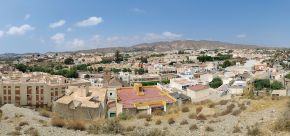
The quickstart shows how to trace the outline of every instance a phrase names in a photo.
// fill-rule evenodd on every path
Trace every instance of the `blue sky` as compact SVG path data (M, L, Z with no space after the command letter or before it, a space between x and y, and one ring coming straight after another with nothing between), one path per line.
M290 0L284 0L197 0L103 0L2 0L0 3L0 53L15 52L15 53L36 52L62 51L97 48L117 46L128 46L140 43L147 42L179 40L215 40L235 43L254 44L270 46L290 47Z

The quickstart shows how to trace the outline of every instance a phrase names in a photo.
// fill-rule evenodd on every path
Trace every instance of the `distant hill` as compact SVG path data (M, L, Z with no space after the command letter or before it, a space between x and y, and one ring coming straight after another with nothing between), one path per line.
M133 46L127 47L114 47L102 48L86 50L73 51L59 52L60 53L77 53L81 52L86 53L90 53L94 52L103 53L116 52L114 51L118 50L122 52L139 51L155 51L159 52L166 51L174 50L193 49L198 49L205 48L210 49L223 48L232 49L253 48L262 48L262 46L252 45L239 44L235 44L217 41L212 41L202 40L198 41L190 40L178 40L176 41L166 41L160 42L148 43L138 44ZM14 59L25 56L35 54L39 54L37 53L30 53L20 54L10 53L6 53L4 54L0 54L0 60L3 59ZM51 53L55 53L53 52L48 52Z
M198 49L205 48L209 49L224 48L233 49L252 48L261 48L261 46L254 45L236 44L229 43L217 41L211 41L203 40L199 41L189 40L180 40L176 41L160 42L148 43L138 44L133 46L127 47L116 47L102 48L87 50L76 51L79 52L97 52L102 53L113 52L116 50L118 50L122 52L137 51L165 51L174 50L193 49Z

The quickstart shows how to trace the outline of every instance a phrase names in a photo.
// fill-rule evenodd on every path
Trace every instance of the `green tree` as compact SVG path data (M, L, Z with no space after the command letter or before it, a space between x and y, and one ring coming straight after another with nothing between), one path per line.
M27 72L28 66L27 66L24 64L17 64L16 63L15 68L22 72Z
M270 81L269 79L256 79L254 82L254 86L256 90L261 90L265 88L270 88L270 84L271 86Z
M115 62L117 63L121 63L119 62L123 61L123 58L120 53L119 50L116 50L115 55Z
M222 65L221 64L222 68L230 67L229 66L235 65L235 62L232 62L228 60L224 61Z
M70 57L68 59L67 57L64 61L64 62L66 65L70 65L74 64L74 60Z
M143 57L142 55L141 59L140 57L141 63L148 63L147 57Z
M209 84L210 87L212 88L216 88L220 87L223 83L222 79L220 77L217 77L213 78L213 79Z
M271 89L276 90L282 89L283 88L283 84L281 82L275 80L275 82L274 80L272 84L271 85Z

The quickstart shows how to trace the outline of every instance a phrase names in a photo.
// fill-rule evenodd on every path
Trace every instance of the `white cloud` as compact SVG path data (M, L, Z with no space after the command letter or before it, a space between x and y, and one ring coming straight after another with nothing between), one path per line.
M145 11L139 8L134 8L130 10L137 13L145 13Z
M181 34L178 34L170 32L163 32L162 35L169 38L178 38L182 36Z
M1 31L0 29L0 38L4 36L4 31Z
M102 17L91 17L87 19L79 22L78 21L77 26L82 27L94 26L99 24L103 22L103 21Z
M71 48L76 49L83 49L85 44L86 43L82 40L76 38L76 39L73 40L71 44L72 45Z
M24 20L28 20L31 16L30 14L26 14L24 17Z
M17 26L11 26L7 32L7 34L12 35L24 35L26 32L34 30L35 28L27 24L23 24L25 25Z
M51 28L55 28L60 27L64 25L65 25L66 21L64 20L59 20L59 21L51 23L49 26Z
M71 32L73 30L70 26L68 29L67 27L67 32Z
M60 43L64 41L65 39L65 34L61 33L56 33L55 35L51 36L51 38L50 39L56 43Z
M235 37L240 38L246 38L248 36L245 34L239 34Z

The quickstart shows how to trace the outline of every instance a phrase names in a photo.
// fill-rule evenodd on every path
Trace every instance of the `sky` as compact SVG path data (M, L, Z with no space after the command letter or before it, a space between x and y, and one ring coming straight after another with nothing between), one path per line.
M38 52L43 53L53 51L68 51L109 47L129 46L141 43L147 43L159 41L188 40L210 40L246 44L281 47L290 47L290 0L188 0L0 0L0 53L17 53Z

